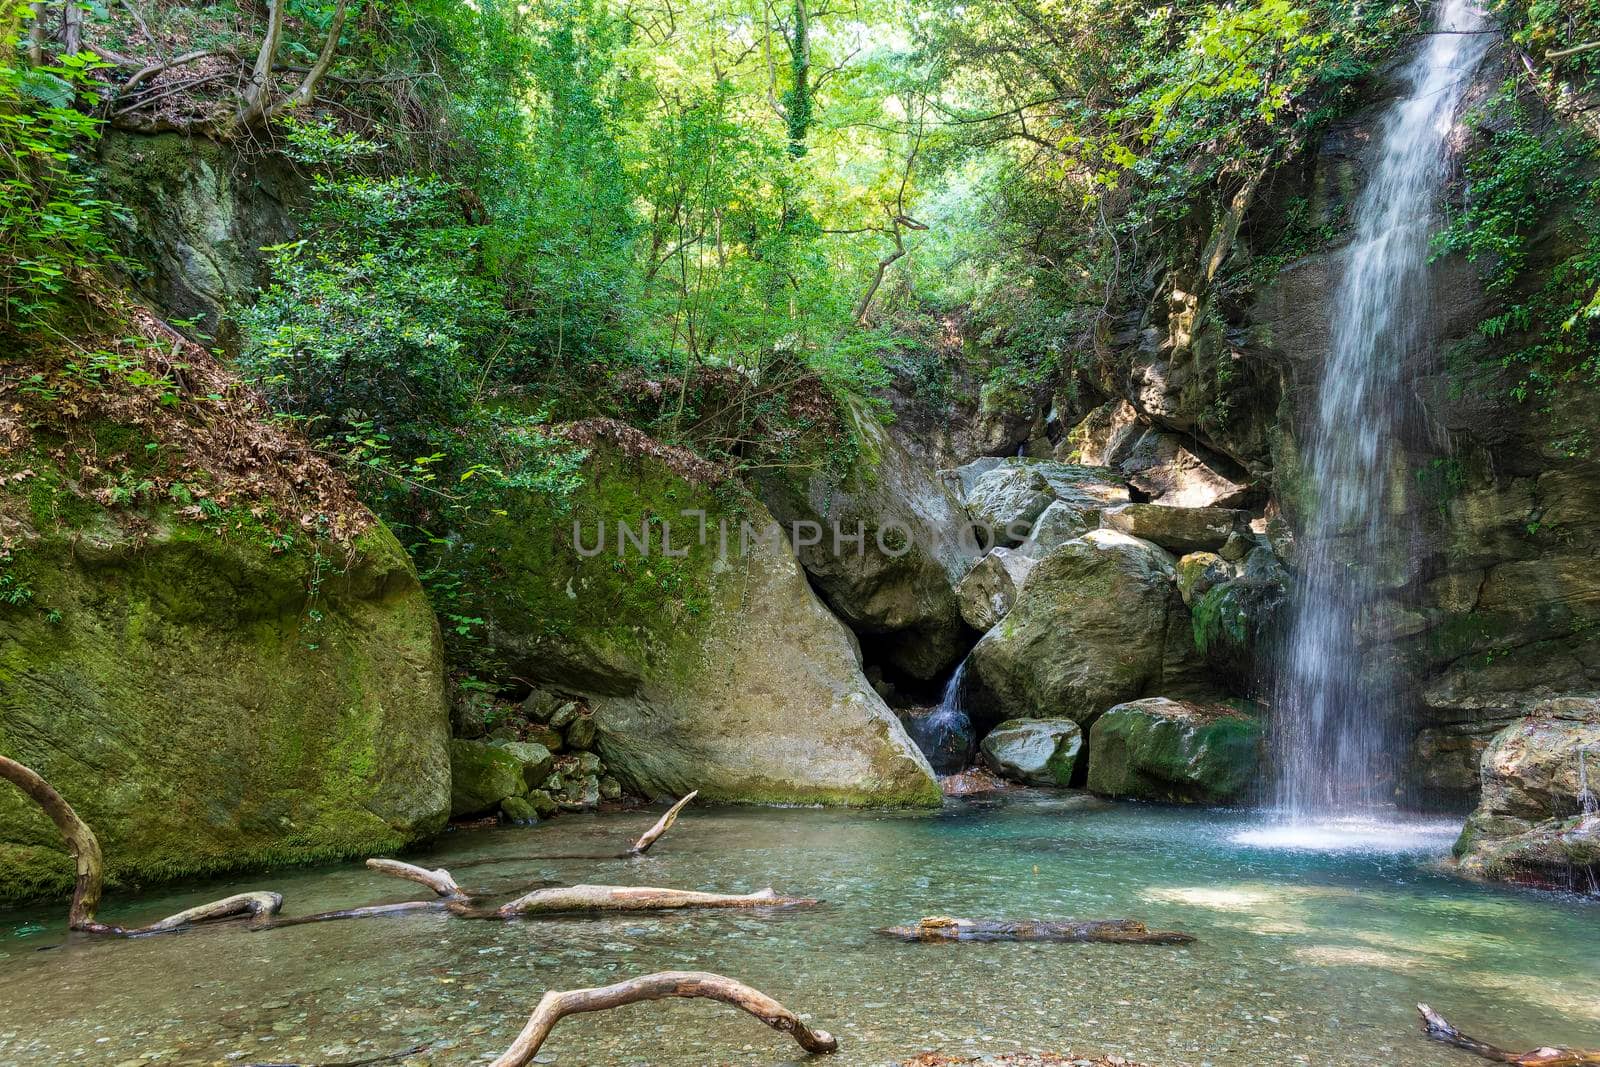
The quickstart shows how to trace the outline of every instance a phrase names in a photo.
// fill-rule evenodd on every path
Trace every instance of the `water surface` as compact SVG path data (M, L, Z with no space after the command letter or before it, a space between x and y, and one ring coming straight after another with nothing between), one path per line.
M339 1061L431 1042L435 1051L413 1063L480 1064L508 1044L543 989L601 984L663 968L722 971L765 990L841 1038L834 1065L888 1064L929 1049L963 1053L1061 1049L1111 1052L1156 1064L1466 1065L1476 1061L1419 1037L1412 1004L1423 999L1477 1036L1525 1048L1544 1041L1600 1046L1600 905L1462 883L1434 869L1449 834L1423 832L1385 852L1262 847L1248 814L1110 804L1074 794L1025 794L1001 803L954 802L940 815L693 807L645 860L536 859L540 856L613 852L651 821L652 815L564 816L541 828L457 832L419 862L450 867L471 890L506 894L538 879L668 885L735 892L766 886L827 899L824 907L767 916L730 912L496 924L417 914L252 933L220 928L121 943L65 937L56 911L0 914L0 1064L202 1064ZM539 1062L572 1065L649 1064L670 1067L801 1062L797 1048L744 1015L707 1002L670 1002L569 1019L559 1026ZM1005 944L908 946L876 936L873 928L929 916L1135 917L1198 935L1192 947ZM106 917L135 924L241 888L277 888L289 914L409 897L408 887L351 864L219 883L193 891L111 900Z

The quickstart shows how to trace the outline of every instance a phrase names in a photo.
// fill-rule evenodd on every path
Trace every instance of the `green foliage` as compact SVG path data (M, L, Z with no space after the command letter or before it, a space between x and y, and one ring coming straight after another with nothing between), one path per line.
M1497 360L1513 375L1512 396L1518 401L1547 399L1566 382L1593 384L1600 380L1600 202L1600 178L1595 178L1596 146L1577 130L1541 120L1519 97L1515 83L1508 83L1478 114L1479 135L1466 161L1466 188L1462 205L1435 244L1441 252L1460 252L1481 268L1498 309L1479 328L1492 341Z
M21 59L33 11L18 0L0 0L0 322L16 327L32 325L58 307L71 286L74 273L112 253L103 229L107 216L117 209L99 196L82 158L82 151L98 137L101 121L88 113L100 100L95 72L110 65L89 52L30 67Z

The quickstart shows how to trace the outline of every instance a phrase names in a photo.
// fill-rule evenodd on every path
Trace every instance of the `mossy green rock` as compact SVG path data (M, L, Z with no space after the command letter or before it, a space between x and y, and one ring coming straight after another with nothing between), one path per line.
M760 502L733 486L692 482L658 458L600 444L585 463L585 483L561 516L540 499L507 500L506 516L477 535L478 565L491 578L476 613L487 619L496 653L515 677L586 698L596 729L595 746L611 774L636 794L653 797L678 796L697 788L706 801L934 805L942 799L930 767L862 674L851 636L816 598L787 543ZM650 554L617 545L618 522L627 524L636 539L647 525ZM603 522L605 546L594 552Z
M451 778L451 816L459 817L476 815L496 807L504 799L525 793L527 789L523 761L506 748L475 741L452 739L449 743Z
M553 768L554 758L548 747L536 742L510 742L500 746L522 763L522 775L529 788L535 788L547 778Z
M522 796L513 796L506 798L500 802L500 812L508 820L514 823L527 823L536 822L538 818L537 811L529 800Z
M396 850L441 828L449 811L448 721L437 627L409 561L389 531L376 528L345 548L273 550L259 533L229 526L219 533L155 513L124 526L98 510L81 529L35 536L20 545L10 571L35 590L29 603L0 607L0 751L31 766L51 781L99 834L111 883L125 885ZM64 894L72 885L72 868L54 826L17 791L0 787L0 901Z
M1087 787L1096 794L1182 803L1220 804L1243 800L1260 777L1263 731L1258 719L1229 705L1204 705L1161 698L1149 698L1112 707L1090 729Z
M974 712L991 722L1013 718L1069 718L1085 726L1110 706L1157 690L1171 692L1192 658L1188 618L1173 582L1173 559L1157 546L1113 530L1098 529L1054 549L1034 567L1010 612L977 643L969 661L969 699Z

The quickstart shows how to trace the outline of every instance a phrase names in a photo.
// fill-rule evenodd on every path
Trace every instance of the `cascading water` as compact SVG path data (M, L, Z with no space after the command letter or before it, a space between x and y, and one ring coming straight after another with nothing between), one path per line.
M925 714L912 717L907 724L909 734L927 758L935 771L941 775L957 773L965 769L970 762L973 750L973 726L961 703L967 661L963 659L947 682L938 706Z
M1426 355L1429 294L1427 262L1451 128L1471 74L1490 43L1483 15L1471 0L1439 0L1435 26L1402 77L1406 90L1383 117L1372 177L1354 206L1354 239L1345 254L1344 273L1333 304L1331 349L1303 457L1311 512L1302 535L1299 585L1287 656L1275 699L1274 748L1279 779L1279 809L1293 819L1356 815L1386 806L1399 694L1359 647L1356 628L1379 604L1385 561L1404 560L1410 528L1394 468L1411 398L1408 377Z

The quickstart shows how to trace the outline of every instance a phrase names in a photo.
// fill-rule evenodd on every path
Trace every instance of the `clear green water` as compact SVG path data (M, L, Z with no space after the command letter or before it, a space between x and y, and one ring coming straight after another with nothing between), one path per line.
M476 891L509 893L536 879L666 885L735 891L764 887L827 898L825 907L764 917L734 912L496 924L415 915L251 933L221 928L129 942L65 939L55 912L0 913L0 1064L246 1063L339 1061L431 1042L436 1050L413 1063L478 1064L507 1045L543 989L599 984L663 968L721 971L760 987L841 1037L840 1065L893 1063L922 1050L980 1053L1068 1048L1112 1052L1157 1064L1468 1064L1478 1061L1424 1041L1415 1031L1413 1003L1425 999L1469 1031L1506 1042L1600 1044L1600 905L1460 883L1433 868L1449 834L1424 834L1403 853L1279 851L1235 843L1250 815L1108 804L1072 794L953 805L939 816L695 807L644 861L537 859L532 856L612 852L650 822L650 816L564 816L546 827L458 833L425 857ZM670 1002L566 1020L540 1060L565 1065L653 1064L675 1067L796 1062L795 1047L741 1014L706 1002ZM1140 918L1199 936L1190 948L1076 945L905 945L876 936L873 928L929 915ZM348 864L112 902L107 917L139 923L239 888L277 888L290 914L407 897L406 887Z

